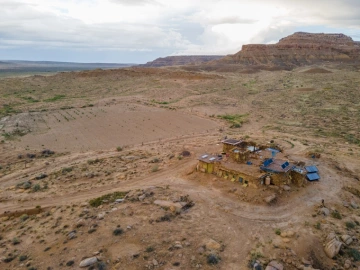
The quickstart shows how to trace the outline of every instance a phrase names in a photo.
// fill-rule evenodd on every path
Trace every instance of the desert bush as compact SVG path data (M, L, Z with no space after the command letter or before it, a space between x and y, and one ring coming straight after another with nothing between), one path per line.
M350 229L356 228L355 227L355 223L351 222L347 222L345 223L347 228Z
M107 194L97 198L90 200L89 204L93 207L97 207L103 204L104 203L111 203L118 199L122 199L125 197L128 192L116 192L108 194Z
M41 190L41 186L38 184L37 184L33 186L32 190L33 192L37 192Z
M159 166L155 165L156 166L153 166L151 171L153 172L157 172L159 170Z
M146 248L146 252L148 252L149 253L154 251L155 249L151 246L150 246Z
M117 236L122 234L123 232L124 231L120 228L116 228L113 232L113 235Z
M219 258L216 254L209 254L207 257L207 263L213 265L218 264L220 260L220 256Z
M20 255L19 258L20 263L21 262L27 260L28 256L26 255Z
M119 152L123 150L124 149L120 146L119 146L115 149Z
M30 217L26 214L22 214L24 215L20 216L20 220L23 221L25 221Z
M331 215L332 217L338 219L342 219L342 218L341 214L337 211L336 210L332 212Z
M73 169L73 167L66 167L61 170L62 174L65 174L71 172Z
M14 245L18 245L20 242L21 241L17 238L15 236L12 240L12 244Z
M360 261L360 252L356 249L353 248L349 249L347 253L348 253L348 255L352 257L355 261Z
M280 235L281 234L281 230L280 229L276 229L275 232L276 235Z

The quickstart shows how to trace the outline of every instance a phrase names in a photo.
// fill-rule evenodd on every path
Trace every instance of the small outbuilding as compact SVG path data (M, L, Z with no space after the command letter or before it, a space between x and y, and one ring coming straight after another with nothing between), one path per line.
M228 152L235 147L242 147L243 142L244 143L242 140L232 139L227 139L222 141L223 145L223 152L227 153Z
M216 168L216 164L220 162L223 159L219 156L204 154L198 158L198 161L197 170L202 172L212 174Z

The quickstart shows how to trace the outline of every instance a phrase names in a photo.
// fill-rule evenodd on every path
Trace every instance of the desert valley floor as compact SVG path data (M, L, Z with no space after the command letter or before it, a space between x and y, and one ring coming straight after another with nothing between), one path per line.
M358 269L360 265L359 241L360 233L360 113L360 66L325 65L296 68L290 71L236 70L204 71L196 66L184 68L131 68L60 73L55 75L0 79L0 129L2 136L0 146L0 269L89 269L265 269L270 262L281 264L284 269ZM204 153L222 153L221 141L226 137L249 140L261 145L271 141L282 149L288 159L318 166L321 176L320 181L307 183L300 187L291 185L290 189L274 186L247 187L217 176L196 171L197 158ZM331 232L342 239L346 236L340 252L331 260L323 249ZM276 194L277 201L269 205L263 198ZM312 158L312 153L318 153L320 158Z

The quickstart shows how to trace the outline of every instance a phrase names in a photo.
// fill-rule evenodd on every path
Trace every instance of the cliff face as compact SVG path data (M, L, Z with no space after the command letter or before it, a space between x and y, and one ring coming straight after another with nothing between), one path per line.
M217 60L223 57L224 56L214 55L195 55L191 56L170 56L162 58L158 58L155 60L140 66L149 67L153 67L172 66L184 65L195 64L199 64L215 60Z
M326 61L335 62L356 62L360 60L360 42L355 42L348 36L341 34L315 34L298 32L280 40L277 44L265 45L259 44L243 45L242 50L234 55L230 55L218 61L220 63L251 65L260 65L286 67L292 67L310 64L314 64Z

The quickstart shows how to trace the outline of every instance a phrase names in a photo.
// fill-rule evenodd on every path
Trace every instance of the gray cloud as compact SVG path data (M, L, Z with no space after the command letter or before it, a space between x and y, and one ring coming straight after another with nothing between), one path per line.
M256 30L251 30L262 20L255 16L254 18L238 5L243 1L227 0L220 1L210 0L202 0L196 1L184 0L183 5L174 5L172 1L158 0L94 0L90 3L96 6L105 3L115 3L119 5L110 5L121 10L132 10L131 21L122 20L120 14L118 22L114 19L102 22L96 18L105 15L92 13L88 22L70 12L62 12L61 9L66 9L66 3L74 5L80 2L79 11L83 7L87 8L90 2L79 0L74 1L66 0L59 6L55 6L61 1L53 0L24 1L0 0L1 11L0 24L0 56L12 49L33 51L37 49L58 50L117 51L121 52L144 51L153 51L159 54L163 53L182 54L223 54L234 53L241 48L242 43L261 43L276 42L281 38L292 33L303 29L311 31L339 31L352 36L356 39L360 40L360 0L296 0L292 1L284 0L254 0L250 2L265 6L271 5L287 11L272 17L269 23ZM154 14L141 14L137 12L138 8L145 12L147 7L151 7ZM251 37L242 39L244 33L238 30L248 28ZM216 10L215 5L223 4L227 8L221 11ZM237 10L232 10L232 4L237 4ZM222 32L223 27L229 27L228 32ZM142 19L145 15L151 15L148 20Z

